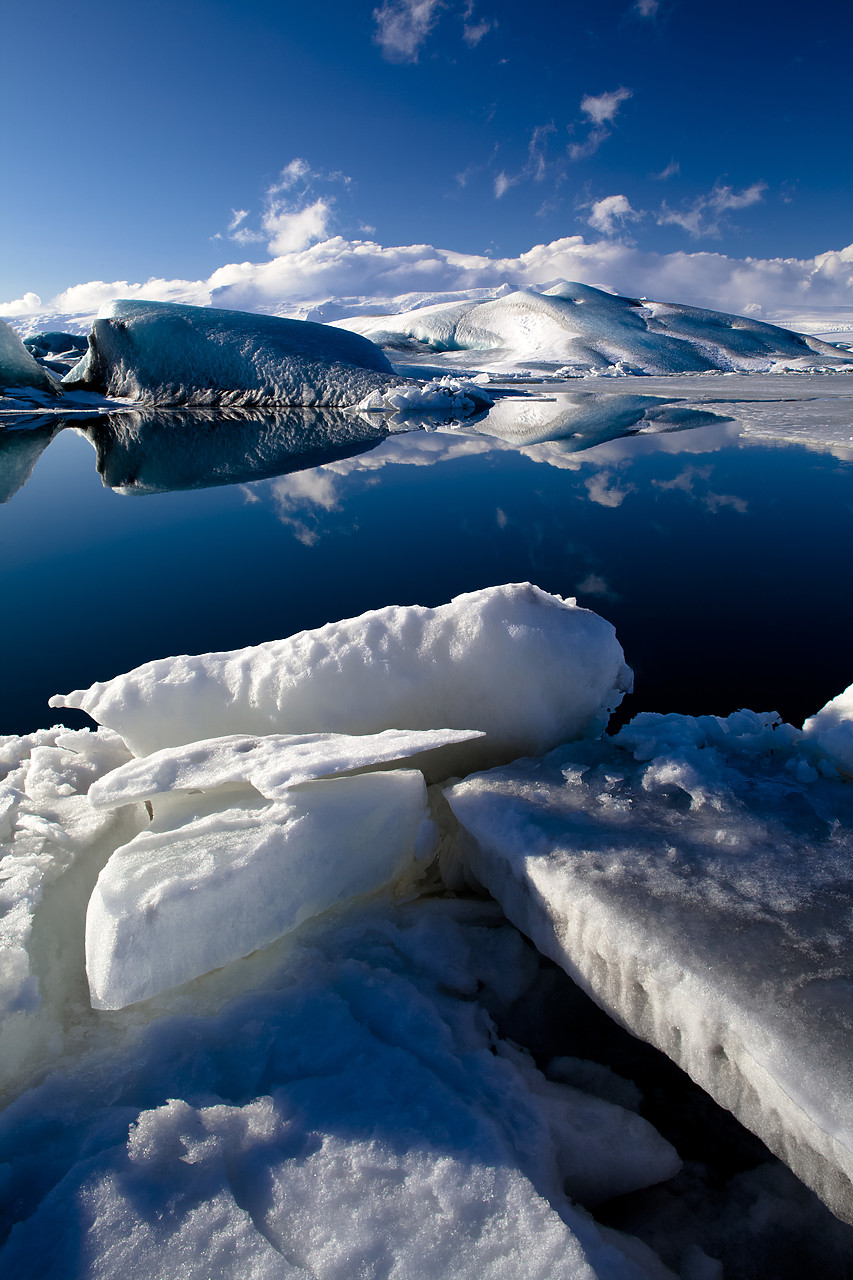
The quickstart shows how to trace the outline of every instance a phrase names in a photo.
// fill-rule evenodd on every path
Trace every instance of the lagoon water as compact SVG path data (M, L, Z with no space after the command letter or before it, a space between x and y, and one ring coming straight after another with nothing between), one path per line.
M500 582L529 580L552 592L574 596L613 622L637 680L620 718L648 709L724 715L742 706L775 711L797 724L850 682L853 599L848 578L853 531L853 452L744 438L736 405L715 403L694 428L624 435L624 426L539 443L529 429L510 442L484 434L485 423L387 433L383 420L304 412L244 415L127 413L67 427L4 432L0 465L8 491L21 481L44 443L31 475L0 509L3 596L9 608L1 644L6 683L0 732L25 732L53 722L48 696L112 676L154 656L241 647L391 603L438 604L461 592ZM806 404L793 400L784 407L794 439ZM832 403L837 418L853 406L847 396Z

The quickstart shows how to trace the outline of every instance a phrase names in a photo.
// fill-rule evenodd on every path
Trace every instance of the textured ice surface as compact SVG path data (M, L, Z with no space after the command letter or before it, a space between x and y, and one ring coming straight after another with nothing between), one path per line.
M175 304L120 300L106 304L93 326L88 352L63 380L66 384L95 390L111 396L160 405L269 404L342 406L356 404L373 390L383 391L397 380L384 354L368 340L327 326L239 312Z
M0 1041L0 1093L22 1075L46 1069L60 1050L68 1021L78 1015L85 994L69 987L68 950L80 953L87 897L97 874L117 842L129 839L148 818L143 808L125 808L119 816L93 809L86 796L92 781L126 761L130 755L118 736L105 729L96 733L53 728L22 737L0 738Z
M848 354L823 341L748 318L686 306L620 297L582 284L561 283L541 293L524 289L490 301L441 304L395 315L340 320L338 324L391 347L411 338L439 352L461 350L478 353L485 363L548 365L579 373L612 370L625 373L668 374L718 369L752 371L769 369L782 363L797 367L851 364Z
M0 1254L0 1269L7 1280L44 1280L48 1277L220 1277L313 1277L317 1280L398 1277L484 1280L672 1280L672 1275L638 1242L601 1229L565 1195L584 1200L643 1187L672 1176L680 1165L674 1150L633 1113L546 1081L526 1054L499 1038L486 1007L503 1008L523 995L538 967L520 938L492 904L430 900L394 907L358 909L304 928L273 948L141 1007L106 1015L90 1012L74 1054L39 1086L20 1096L0 1117L0 1160L9 1176L1 1192L9 1238Z
M203 794L191 810L156 809L153 824L112 855L101 873L89 903L86 921L86 965L93 1007L113 1010L160 993L264 947L309 918L349 898L377 891L387 882L417 872L417 858L433 854L438 836L429 817L425 784L418 770L396 770L306 784L270 804L255 791Z
M509 917L627 1027L662 1049L771 1147L841 1218L853 1219L853 1059L850 1052L853 968L849 925L853 885L853 789L821 761L816 744L773 716L742 712L725 719L643 714L612 739L566 746L539 760L526 760L464 781L448 791L451 807L469 839L464 848L472 874L498 898Z
M26 348L17 333L4 321L0 320L0 387L32 387L51 392L57 386L56 382L34 358Z
M366 412L391 412L405 419L427 414L466 417L493 404L493 398L482 386L472 381L454 378L449 375L439 379L433 379L421 384L405 384L391 389L383 393L373 392L357 407Z
M525 583L469 592L438 608L392 606L285 639L237 651L156 660L112 680L50 701L53 706L79 708L120 733L137 756L163 747L236 733L253 734L331 732L366 734L393 728L450 728L484 730L484 739L436 750L424 761L413 759L431 781L510 760L521 754L540 753L562 741L601 732L631 680L612 626L597 615Z

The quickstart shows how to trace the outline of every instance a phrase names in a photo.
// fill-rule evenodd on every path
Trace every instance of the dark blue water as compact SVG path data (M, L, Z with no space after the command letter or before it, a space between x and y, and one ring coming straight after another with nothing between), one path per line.
M335 440L332 460L271 478L255 479L285 465L243 436L229 461L225 432L249 429L223 423L214 449L209 421L202 431L148 445L144 428L117 440L64 428L47 445L28 480L0 510L4 623L1 643L4 678L0 732L25 732L53 722L48 696L110 677L155 656L245 646L391 603L441 604L457 593L500 582L530 580L550 591L574 596L613 622L636 677L636 693L624 703L626 716L646 709L725 714L741 706L777 710L796 724L853 680L851 561L853 542L853 464L797 445L765 447L738 442L735 430L723 426L618 440L581 453L560 442L522 450L479 436L436 430ZM26 473L22 432L0 457L6 476ZM214 487L168 491L170 483L191 483ZM62 712L66 723L86 721L79 713ZM94 445L99 464L118 492L101 482ZM244 462L254 448L258 467Z

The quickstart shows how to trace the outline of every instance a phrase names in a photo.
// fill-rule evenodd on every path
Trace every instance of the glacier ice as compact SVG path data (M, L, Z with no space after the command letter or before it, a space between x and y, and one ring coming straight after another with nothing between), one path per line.
M0 387L23 387L34 388L44 391L58 391L58 382L35 359L27 349L16 332L5 321L0 320Z
M133 300L116 300L105 305L94 323L86 355L63 377L63 385L99 391L112 397L166 406L286 404L300 406L339 406L356 404L372 391L383 391L398 380L382 352L370 341L328 326L228 310Z
M559 366L564 375L615 370L625 373L666 374L715 370L766 371L785 361L793 367L850 367L849 354L821 340L752 319L693 307L622 297L582 284L562 282L542 291L522 289L488 301L464 301L423 307L390 316L367 316L338 320L335 325L364 335L381 344L393 346L411 338L439 352L474 351L487 365L531 363L534 367Z
M631 682L613 627L599 616L528 584L511 584L469 593L437 608L391 606L277 641L237 651L160 659L86 690L51 698L52 707L77 707L118 732L137 756L165 747L236 733L251 734L328 732L366 734L391 728L483 730L484 738L444 747L411 762L432 781L510 760L522 754L538 754L565 740L600 733Z
M849 927L853 841L853 791L821 757L821 733L802 733L773 716L743 711L727 718L642 714L611 739L565 746L548 755L468 778L446 792L464 835L455 855L500 902L510 919L629 1029L663 1050L772 1148L844 1220L853 1221L853 1066L850 1049L853 972Z
M830 701L814 716L806 720L803 727L805 736L830 763L845 777L853 779L853 684Z

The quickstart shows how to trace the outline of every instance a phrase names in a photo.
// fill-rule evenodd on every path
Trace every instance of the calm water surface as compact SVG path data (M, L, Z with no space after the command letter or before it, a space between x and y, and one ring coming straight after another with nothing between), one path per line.
M529 580L552 592L573 596L612 621L635 673L636 693L625 702L625 716L647 709L724 714L743 706L777 710L797 724L853 680L851 561L853 542L853 463L823 451L792 445L760 445L740 440L736 424L722 420L688 430L613 439L583 450L581 438L517 446L470 430L423 430L391 435L376 426L355 431L337 414L331 422L332 452L324 453L322 424L256 418L248 423L206 418L180 428L162 418L147 429L139 415L126 415L124 426L6 434L0 447L0 478L13 490L46 441L30 477L1 508L4 688L0 732L25 732L54 722L47 697L109 677L157 656L246 646L391 603L440 604L458 593L501 582ZM311 454L292 457L293 439L311 428ZM62 712L66 723L89 723L81 713Z

